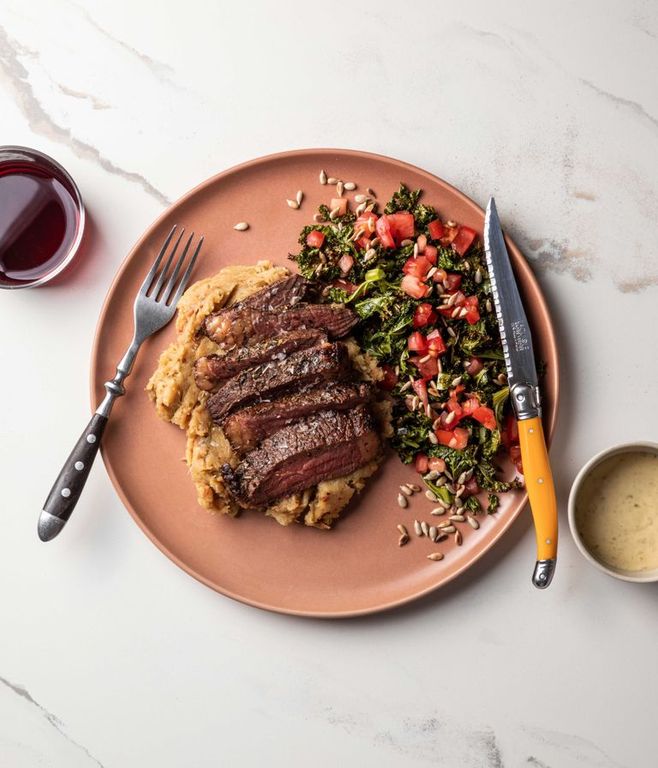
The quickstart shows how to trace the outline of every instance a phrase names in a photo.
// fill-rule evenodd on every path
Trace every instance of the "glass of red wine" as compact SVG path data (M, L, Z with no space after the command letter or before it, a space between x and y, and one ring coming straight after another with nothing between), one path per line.
M64 270L74 257L82 240L85 218L84 206L77 186L66 170L52 158L36 150L18 146L0 146L0 288L9 289L32 287L44 284Z

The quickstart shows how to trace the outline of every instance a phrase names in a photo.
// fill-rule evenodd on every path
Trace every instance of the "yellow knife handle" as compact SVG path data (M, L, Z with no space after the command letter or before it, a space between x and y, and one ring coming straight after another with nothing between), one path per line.
M540 589L548 586L554 573L557 553L558 520L556 494L540 417L518 420L519 437L525 482L535 526L537 546L537 562L533 576L533 584Z

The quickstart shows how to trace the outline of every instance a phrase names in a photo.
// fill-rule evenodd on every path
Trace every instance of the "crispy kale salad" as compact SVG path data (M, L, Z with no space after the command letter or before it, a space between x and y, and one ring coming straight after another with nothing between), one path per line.
M368 198L362 199L356 213L349 212L345 198L332 200L332 207L321 206L312 226L304 227L299 239L302 251L292 256L302 274L325 285L326 300L349 305L362 319L353 332L362 349L376 358L385 374L381 386L393 395L393 447L405 463L413 462L439 500L451 505L458 490L449 481L460 481L463 506L475 513L482 509L476 494L488 490L488 511L496 511L499 494L516 484L499 480L495 458L503 444L521 471L516 423L508 411L509 389L483 249L474 229L441 219L434 208L421 202L421 190L411 190L402 185L382 210Z

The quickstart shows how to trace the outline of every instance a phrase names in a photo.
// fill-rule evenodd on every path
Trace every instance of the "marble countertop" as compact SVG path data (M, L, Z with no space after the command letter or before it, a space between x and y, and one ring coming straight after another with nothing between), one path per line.
M593 453L617 441L658 438L656 327L658 319L658 150L658 8L650 0L531 3L475 0L449 5L430 2L369 4L165 2L4 2L0 16L0 107L2 142L31 145L54 156L70 170L82 189L91 218L83 259L58 284L32 291L5 292L0 296L2 532L0 539L0 764L13 768L266 766L439 766L452 768L652 768L656 765L658 586L615 581L589 567L576 550L565 525L566 497L576 471ZM389 154L425 168L458 186L481 204L494 192L506 226L531 261L555 315L563 373L560 421L552 453L563 517L559 571L549 591L537 592L529 583L534 538L527 513L497 547L462 577L426 601L386 615L343 622L300 620L266 613L225 599L192 580L159 553L126 514L99 461L67 533L46 547L36 539L36 518L50 485L89 413L88 366L96 319L112 275L130 247L166 205L212 173L259 155L293 147L340 146Z

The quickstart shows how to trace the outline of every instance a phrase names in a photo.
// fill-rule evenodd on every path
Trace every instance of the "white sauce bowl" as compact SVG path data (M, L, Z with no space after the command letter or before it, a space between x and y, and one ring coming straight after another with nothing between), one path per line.
M573 482L568 501L568 520L572 536L579 550L588 561L601 571L609 575L622 580L639 583L658 582L658 569L631 571L622 569L603 563L592 555L579 533L576 522L576 511L578 496L586 479L592 471L596 467L604 461L614 456L627 453L652 453L658 455L658 444L650 442L638 442L617 445L598 453L584 465Z

